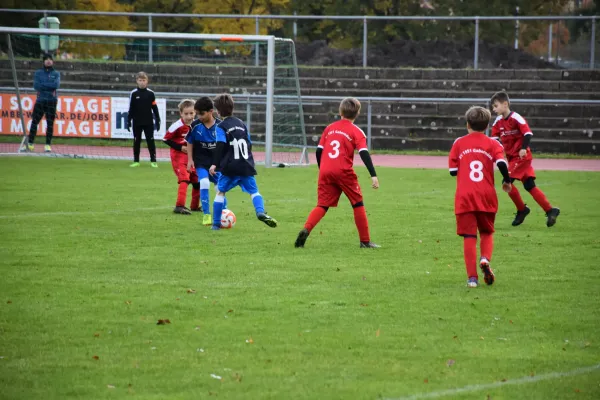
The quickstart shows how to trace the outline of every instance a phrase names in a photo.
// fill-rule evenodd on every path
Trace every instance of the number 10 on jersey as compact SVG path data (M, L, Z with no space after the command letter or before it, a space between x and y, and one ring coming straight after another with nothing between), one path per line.
M248 145L246 140L242 138L240 139L233 139L229 144L233 147L234 151L234 159L238 160L239 158L240 160L240 154L243 159L248 159L249 156L248 151Z

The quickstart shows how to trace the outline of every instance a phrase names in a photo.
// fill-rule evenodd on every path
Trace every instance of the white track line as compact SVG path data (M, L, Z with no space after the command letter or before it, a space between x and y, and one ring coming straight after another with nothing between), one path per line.
M469 385L461 388L456 388L433 392L416 394L408 397L392 398L388 398L385 400L415 400L431 398L437 398L465 393L480 391L486 389L498 388L507 385L518 385L537 382L547 380L551 380L585 374L599 370L600 370L600 364L580 368L565 372L555 372L533 376L534 377L529 376L505 381L486 384Z
M143 208L132 209L124 210L116 210L94 211L62 211L52 212L30 213L26 213L7 215L0 215L0 219L24 218L33 217L42 217L65 216L88 215L117 214L143 211L147 211L166 210L169 208L164 206L163 207Z

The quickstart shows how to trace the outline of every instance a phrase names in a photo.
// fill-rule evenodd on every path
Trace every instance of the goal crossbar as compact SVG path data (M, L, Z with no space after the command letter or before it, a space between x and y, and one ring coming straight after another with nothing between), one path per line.
M0 26L0 34L7 34L10 42L10 35L30 34L35 35L66 36L99 37L104 37L121 38L126 37L139 39L184 40L203 40L227 42L262 42L267 44L267 59L265 133L265 147L272 150L273 144L274 80L275 74L275 36L271 35L248 35L214 34L174 33L143 32L127 31L109 31L66 29L22 28ZM266 167L272 167L272 151L267 151L265 155L265 163Z

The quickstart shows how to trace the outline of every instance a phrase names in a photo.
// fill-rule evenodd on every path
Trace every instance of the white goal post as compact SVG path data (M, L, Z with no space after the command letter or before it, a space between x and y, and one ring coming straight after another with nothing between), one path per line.
M258 104L264 104L264 144L265 148L264 161L266 168L283 163L273 158L273 146L280 146L274 140L274 114L278 108L275 98L279 96L285 104L296 106L295 113L298 118L293 129L297 137L304 136L303 143L289 144L294 148L299 159L299 164L308 164L308 158L306 151L306 136L296 61L293 41L289 39L280 39L270 35L205 34L114 31L79 30L0 27L0 33L7 37L14 85L23 127L24 135L27 131L23 117L23 109L19 88L31 87L31 84L19 84L18 67L14 62L20 58L13 53L13 47L18 50L11 42L14 37L30 35L35 38L58 36L62 38L91 38L88 46L93 46L95 40L121 40L144 39L150 43L165 42L181 43L183 41L205 43L222 43L232 47L237 44L249 46L256 44L257 53L260 45L267 48L265 61L266 77L264 84L264 93L254 94L246 96L258 99ZM294 71L286 71L287 83L295 78L295 87L292 97L276 87L276 43L291 41L293 60L285 67ZM172 92L172 97L178 96L179 92ZM169 121L161 121L168 126ZM150 51L152 51L152 44L150 44Z

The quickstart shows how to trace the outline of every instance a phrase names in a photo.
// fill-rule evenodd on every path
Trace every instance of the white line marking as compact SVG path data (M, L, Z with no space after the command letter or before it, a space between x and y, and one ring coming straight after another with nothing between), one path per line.
M518 385L536 382L580 375L595 371L600 369L600 364L580 368L565 372L555 372L534 376L533 377L529 376L505 381L486 384L469 385L461 388L456 388L433 392L416 394L408 397L392 398L388 398L385 400L414 400L432 398L436 398L472 392L500 387L507 385Z
M63 211L51 212L31 213L27 213L7 215L0 215L0 219L22 218L35 217L67 216L86 215L116 214L135 212L144 211L148 211L165 210L169 208L164 206L163 207L143 208L120 210L91 211Z

